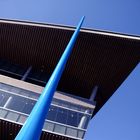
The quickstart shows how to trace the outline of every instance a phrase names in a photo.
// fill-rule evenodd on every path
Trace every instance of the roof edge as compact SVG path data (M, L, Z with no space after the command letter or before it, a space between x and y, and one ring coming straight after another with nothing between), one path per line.
M22 20L18 20L4 19L0 19L0 23L6 23L13 24L32 26L44 27L58 29L73 31L74 31L76 27L72 26L63 25L59 24L47 23L37 22L35 21L31 22L33 21ZM97 30L89 28L81 28L80 32L81 30L81 32L94 34L106 36L121 38L125 39L138 40L140 41L140 36L134 35L123 34L118 32L112 32L104 30Z

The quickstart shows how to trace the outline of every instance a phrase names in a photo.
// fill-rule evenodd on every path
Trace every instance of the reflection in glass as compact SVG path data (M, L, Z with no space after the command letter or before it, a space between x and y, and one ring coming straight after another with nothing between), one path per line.
M44 129L49 131L53 131L54 129L54 124L50 122L45 122L43 128Z
M14 95L10 97L9 98L7 101L7 104L5 106L6 108L11 109L17 111L22 112L23 108L25 104L25 101L23 100L24 98L18 96L14 96ZM10 98L12 100L9 100ZM9 101L9 102L8 103L8 101Z
M71 111L69 109L68 114L67 124L73 126L77 127L78 125L78 121L77 112Z
M48 120L55 121L56 119L57 111L57 107L51 106L48 113L47 118Z
M22 123L22 124L26 121L27 117L28 116L23 115L19 115L21 116L19 117L18 122Z
M49 121L45 121L43 128L48 131L54 132L70 136L76 137L83 138L85 132L81 129L86 129L91 116L87 114L87 108L83 107L84 106L77 105L68 101L62 101L64 100L54 98L49 110L48 114L46 118ZM3 90L3 89L6 91L0 91L0 106L4 108L0 110L0 117L10 119L8 120L16 121L23 124L26 120L28 116L28 115L25 114L30 114L31 111L36 102L37 101L33 99L38 99L39 95L39 94L26 90L8 85L0 83L0 89ZM79 126L81 119L82 121L83 115L86 119L85 120L84 127L81 128L77 126ZM6 110L2 110L4 109L8 109L8 111ZM14 111L17 111L18 112L14 112ZM26 113L24 114L21 113Z
M6 117L6 119L12 120L13 121L17 121L17 120L19 116L17 113L9 112Z
M4 106L9 97L9 95L5 94L5 92L0 91L0 106Z
M66 124L67 120L67 110L66 109L58 108L57 117L56 118L56 122L63 123L61 124Z
M81 130L79 130L78 133L78 138L83 138L84 136L84 134L85 132Z
M0 116L1 118L5 118L6 114L7 114L7 111L2 109L0 109Z
M26 114L30 114L30 113L32 110L35 104L35 101L29 99L27 100L26 101L26 102L22 111L22 112Z
M58 124L56 124L54 130L54 132L61 133L61 134L65 134L66 127L64 126L62 126Z
M77 130L73 128L67 128L66 135L73 136L73 137L77 137Z

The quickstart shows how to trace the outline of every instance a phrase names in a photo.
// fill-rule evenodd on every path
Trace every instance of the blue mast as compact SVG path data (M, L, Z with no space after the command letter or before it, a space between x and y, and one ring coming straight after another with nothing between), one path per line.
M33 109L28 118L19 132L15 139L16 140L39 140L41 135L42 130L46 115L47 114L53 97L54 93L55 92L59 81L63 72L68 59L71 53L74 46L74 44L76 40L85 17L83 16L80 21L66 48L59 61L51 76L42 93L39 99L35 105Z

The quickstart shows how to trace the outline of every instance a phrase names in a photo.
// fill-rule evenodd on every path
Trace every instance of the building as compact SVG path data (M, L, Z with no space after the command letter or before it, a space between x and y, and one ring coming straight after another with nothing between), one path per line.
M139 62L140 58L140 37L132 36L100 31L98 31L87 29L82 29L78 38L71 56L54 97L43 128L41 139L55 140L63 139L67 140L76 139L83 139L85 133L90 120L99 110L115 91L126 78ZM65 48L74 30L74 27L69 27L57 25L35 23L6 20L0 20L0 75L0 135L1 139L8 140L14 139L23 124L31 111L41 92Z

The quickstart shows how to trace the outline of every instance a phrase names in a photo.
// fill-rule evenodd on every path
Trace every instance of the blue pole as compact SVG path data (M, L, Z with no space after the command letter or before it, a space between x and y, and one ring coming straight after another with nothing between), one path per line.
M42 130L46 115L49 109L54 93L56 90L56 88L61 77L62 73L63 72L68 59L70 55L77 37L80 31L80 29L84 20L85 17L83 16L78 25L73 35L60 59L48 82L45 87L39 99L35 105L33 109L28 118L19 132L15 139L16 140L39 140L41 135Z

